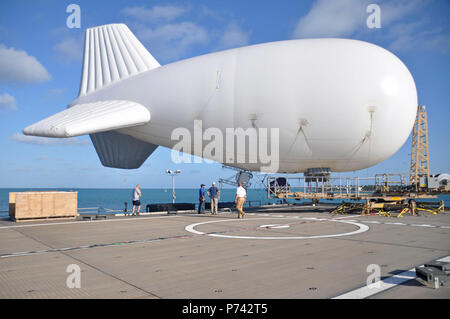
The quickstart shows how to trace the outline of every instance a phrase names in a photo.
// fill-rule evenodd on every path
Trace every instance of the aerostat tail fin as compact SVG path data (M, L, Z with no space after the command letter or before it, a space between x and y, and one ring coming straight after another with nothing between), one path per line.
M67 109L25 128L22 132L26 135L63 138L89 134L103 166L128 169L138 168L158 146L144 142L116 131L122 128L144 125L150 121L150 111L144 106L135 102L124 100L107 100L73 105ZM118 81L148 70L161 66L124 24L111 24L87 29L85 37L84 60L79 96L84 96Z
M90 137L101 162L103 166L114 168L129 169L135 169L140 167L151 154L155 151L158 146L153 144L144 142L127 135L119 133L116 131L109 131L100 133L90 134Z
M150 121L150 113L148 109L140 104L134 102L114 100L115 101L103 101L76 105L27 127L22 131L26 135L30 135L46 137L56 137L63 138L108 131L145 124Z
M79 96L83 96L95 91L110 84L136 74L161 66L129 29L125 24L110 24L91 28L86 30L85 37L84 58L82 75Z

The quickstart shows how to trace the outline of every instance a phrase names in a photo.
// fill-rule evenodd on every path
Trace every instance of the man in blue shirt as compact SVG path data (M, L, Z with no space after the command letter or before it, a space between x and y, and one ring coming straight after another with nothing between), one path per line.
M213 215L217 215L218 213L218 203L219 195L220 191L218 189L215 185L215 182L213 182L211 187L208 189L207 193L210 198L211 202L211 214Z
M203 184L201 184L201 188L199 190L199 201L198 214L202 214L204 209L205 197L205 185Z

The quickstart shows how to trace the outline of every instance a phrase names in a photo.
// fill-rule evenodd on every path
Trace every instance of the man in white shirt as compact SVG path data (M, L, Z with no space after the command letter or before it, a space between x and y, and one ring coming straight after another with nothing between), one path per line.
M137 215L141 214L140 213L141 204L139 199L141 195L141 191L139 183L134 189L133 191L133 195L132 200L133 204L132 211L132 215L135 215L135 208L137 205Z
M242 187L242 183L240 182L236 192L235 203L236 203L236 207L238 211L238 219L243 218L244 218L245 213L243 210L243 206L245 202L246 198L246 192L245 188Z

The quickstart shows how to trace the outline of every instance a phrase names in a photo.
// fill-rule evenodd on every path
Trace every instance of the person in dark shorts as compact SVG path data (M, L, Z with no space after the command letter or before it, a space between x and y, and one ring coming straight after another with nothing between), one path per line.
M203 184L201 184L201 186L199 190L199 201L198 214L202 214L204 210L205 204L205 185Z
M132 200L133 205L132 210L132 215L135 215L135 208L137 205L137 215L141 214L140 213L141 204L139 199L141 195L141 191L139 183L134 189L133 191Z

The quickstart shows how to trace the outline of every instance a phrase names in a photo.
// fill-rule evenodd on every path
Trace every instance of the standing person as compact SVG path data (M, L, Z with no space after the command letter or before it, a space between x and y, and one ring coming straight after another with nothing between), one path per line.
M215 182L213 182L211 187L208 189L207 193L210 198L211 202L211 214L213 215L217 215L218 213L218 201L220 193L220 192L216 186Z
M141 195L141 191L139 183L134 189L133 191L132 200L133 204L132 211L132 215L135 215L135 208L137 205L137 215L141 214L140 213L141 204L139 199Z
M202 214L204 209L205 197L205 185L203 184L201 184L201 186L199 190L199 203L198 214Z
M243 210L243 206L246 200L246 192L245 188L242 187L242 183L240 181L239 183L239 187L237 188L235 200L237 211L238 209L238 218L244 218L245 213Z

